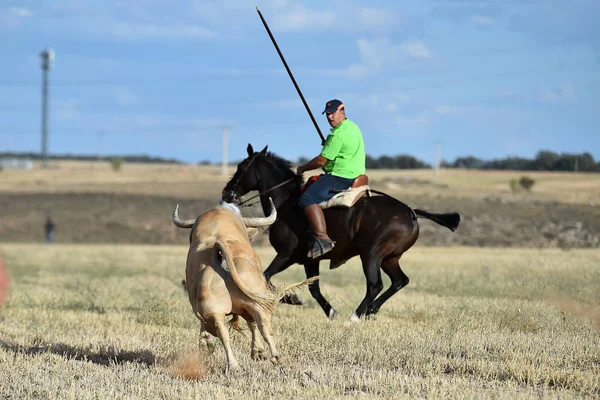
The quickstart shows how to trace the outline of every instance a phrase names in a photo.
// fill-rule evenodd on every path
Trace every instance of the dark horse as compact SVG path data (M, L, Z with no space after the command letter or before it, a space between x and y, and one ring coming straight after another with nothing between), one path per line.
M269 197L272 197L277 210L277 220L269 229L269 239L277 254L264 273L268 281L274 275L286 269L294 263L303 264L308 278L319 275L319 260L330 259L330 269L337 268L356 255L360 255L367 284L366 295L354 313L352 319L377 313L381 306L395 293L408 284L409 280L398 264L400 258L417 240L419 233L418 217L427 218L454 231L460 222L459 213L437 214L411 208L398 200L381 192L372 191L381 195L361 197L351 208L336 207L324 209L328 234L336 243L333 250L316 259L306 257L312 240L308 222L297 202L301 193L302 177L294 175L289 162L267 151L267 147L256 153L249 143L247 150L249 156L239 164L235 173L222 192L222 200L242 204L241 197L251 191L259 191L262 208L266 216L270 210ZM309 285L310 292L328 317L333 318L337 313L322 295L318 280ZM391 286L377 298L383 287L380 268L391 278Z

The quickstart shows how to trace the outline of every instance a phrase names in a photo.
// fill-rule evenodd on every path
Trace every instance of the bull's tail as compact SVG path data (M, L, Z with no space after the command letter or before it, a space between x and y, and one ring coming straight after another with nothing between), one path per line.
M415 214L419 217L423 217L433 221L445 227L446 227L452 231L456 230L460 222L460 216L457 212L439 214L431 213L418 209L414 209Z
M290 294L294 292L298 289L304 286L312 283L320 278L319 276L315 276L300 282L292 284L272 285L272 289L274 293L277 298L277 303L286 295Z
M239 276L228 246L226 242L218 239L215 243L216 249L220 251L228 266L229 271L234 282L241 291L256 304L268 311L272 311L275 307L279 300L273 292L267 291L264 293L257 293L248 288Z

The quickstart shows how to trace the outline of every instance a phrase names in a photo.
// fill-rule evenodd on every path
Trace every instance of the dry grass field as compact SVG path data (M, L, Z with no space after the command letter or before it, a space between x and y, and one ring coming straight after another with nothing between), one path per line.
M120 172L114 172L108 163L65 161L51 162L53 168L44 170L37 167L30 171L7 170L0 172L0 193L49 192L53 193L70 192L119 193L176 196L191 198L197 197L201 186L206 195L218 195L226 182L235 171L235 166L229 166L229 176L221 176L221 166L180 165L170 164L141 164L125 163ZM373 188L409 195L482 198L487 197L512 196L509 183L511 179L518 179L522 176L529 176L536 181L531 193L516 193L516 199L551 201L571 204L600 205L600 174L594 173L487 171L452 169L442 169L437 176L432 170L367 170ZM311 171L307 176L318 171Z
M315 398L478 398L511 399L538 398L597 398L600 394L600 250L438 248L417 246L404 255L403 266L412 283L393 297L374 319L351 323L346 320L364 295L364 278L357 258L337 270L322 269L322 292L340 312L340 318L330 323L306 290L303 296L308 302L302 307L282 305L274 313L275 339L285 361L279 366L250 360L249 332L233 333L233 348L241 367L229 376L223 376L225 357L219 342L211 355L197 352L198 324L179 281L183 278L186 246L57 245L0 244L12 280L9 301L0 312L0 398L208 398L212 399ZM276 277L275 282L296 281L303 278L302 268L296 265ZM257 250L265 264L275 255L269 247Z
M198 353L198 325L181 285L187 250L186 233L171 226L170 214L175 203L181 203L184 218L216 202L227 179L217 166L124 164L122 171L114 172L107 163L51 162L52 169L24 171L0 170L0 254L4 258L11 280L9 300L0 311L0 398L208 398L212 399L315 398L488 398L499 399L544 398L600 398L600 250L597 245L600 207L600 174L493 171L442 170L437 176L430 170L370 170L371 186L436 212L456 209L464 216L460 229L453 233L423 222L420 240L400 261L411 282L383 306L377 317L356 324L346 321L365 294L365 280L357 257L333 272L323 262L321 290L340 314L340 319L330 322L305 289L302 296L308 303L301 307L282 305L274 313L275 340L285 360L282 365L251 361L249 332L233 333L233 348L241 367L230 376L223 376L225 357L218 340L213 354ZM49 209L57 220L59 244L45 245L38 232ZM511 194L509 181L525 175L536 180L532 192ZM296 264L273 280L292 282L304 279L303 269ZM269 246L256 248L265 267L275 255ZM431 239L454 247L427 245Z

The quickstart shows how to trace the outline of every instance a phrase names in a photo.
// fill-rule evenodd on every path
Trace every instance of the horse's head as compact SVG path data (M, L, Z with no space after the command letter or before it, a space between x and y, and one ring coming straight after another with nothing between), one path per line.
M236 171L233 176L226 185L222 192L222 200L229 203L233 203L237 204L241 203L241 197L247 193L254 190L259 190L259 176L258 169L260 165L260 159L265 157L267 152L267 146L259 152L255 152L251 144L248 144L247 151L249 156L239 163Z

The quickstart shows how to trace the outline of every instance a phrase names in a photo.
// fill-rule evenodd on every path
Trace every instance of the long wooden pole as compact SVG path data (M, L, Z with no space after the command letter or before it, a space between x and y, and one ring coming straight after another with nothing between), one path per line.
M325 139L310 109L295 79L290 69L287 64L283 55L263 16L258 7L255 7L267 32L279 55L299 95L314 125L324 145Z

